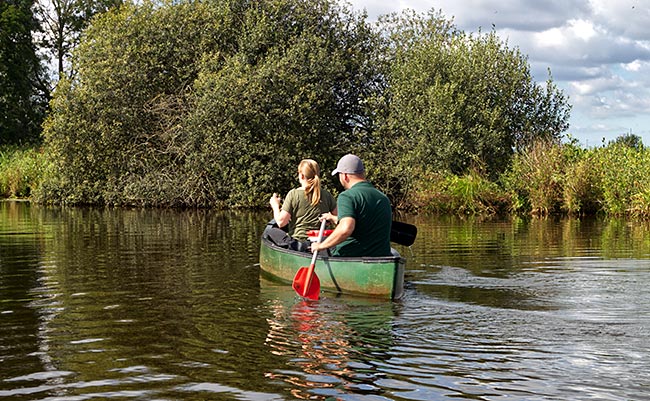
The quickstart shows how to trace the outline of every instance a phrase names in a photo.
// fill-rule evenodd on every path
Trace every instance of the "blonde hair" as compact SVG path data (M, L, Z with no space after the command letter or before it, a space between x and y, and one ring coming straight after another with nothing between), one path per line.
M305 189L305 193L312 206L316 206L320 202L321 194L320 175L320 171L318 163L311 159L303 159L298 166L298 172L304 175L307 182L307 185Z

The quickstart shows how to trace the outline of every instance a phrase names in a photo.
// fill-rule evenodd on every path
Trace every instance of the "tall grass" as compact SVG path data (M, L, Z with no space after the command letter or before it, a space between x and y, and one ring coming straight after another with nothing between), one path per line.
M40 149L34 148L8 147L2 147L0 150L0 197L7 198L29 198L34 189L38 187L41 181L44 169L44 160Z
M418 211L465 215L490 215L506 212L510 201L506 192L500 188L498 184L489 180L477 170L472 170L463 176L458 176L451 174L432 174L419 176L415 185L415 189L411 195L411 205Z
M410 204L420 211L461 214L492 214L506 211L515 214L528 214L542 216L561 214L566 215L589 215L602 214L614 217L626 216L650 219L650 150L641 146L631 146L619 141L598 148L586 149L578 147L575 143L537 142L526 150L515 155L512 165L499 179L497 183L489 181L476 171L460 176L445 174L420 175L416 180L415 189L410 197Z
M536 215L546 215L560 212L563 208L563 192L566 167L566 159L562 147L552 142L541 141L532 145L527 151L517 155L513 160L511 168L501 178L502 184L515 200L511 206L513 212L529 212Z
M648 216L647 212L642 211L650 206L644 194L650 190L650 152L646 149L640 149L618 144L599 149L595 158L598 165L602 166L601 173L602 197L603 206L608 214L617 216L629 214L640 216Z
M513 204L513 211L537 214L553 214L557 213L587 215L602 213L611 216L630 216L650 218L650 151L642 147L632 147L620 142L593 149L581 149L572 144L545 143L539 142L521 154L516 155L510 170L501 177L505 189L511 193L512 199L516 200Z

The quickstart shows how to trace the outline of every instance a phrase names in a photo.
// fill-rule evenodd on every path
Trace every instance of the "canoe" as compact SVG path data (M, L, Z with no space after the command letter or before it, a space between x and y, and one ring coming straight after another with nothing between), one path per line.
M315 271L320 281L321 291L343 294L368 296L395 300L400 298L403 294L405 264L406 260L400 256L378 257L335 257L327 256L326 251L322 251L317 258ZM296 251L278 246L268 239L263 237L260 246L260 263L261 275L270 280L291 284L298 269L303 266L308 267L311 262L312 253Z

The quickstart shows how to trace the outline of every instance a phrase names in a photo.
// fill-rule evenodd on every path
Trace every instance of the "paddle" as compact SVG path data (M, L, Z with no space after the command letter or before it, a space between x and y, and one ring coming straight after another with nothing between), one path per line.
M310 266L308 268L303 266L297 272L293 280L292 286L297 293L302 297L314 300L318 300L320 291L320 282L318 277L314 271L318 251L314 251ZM326 220L322 221L317 242L321 242L326 224Z
M390 237L390 241L401 245L410 246L414 243L417 235L417 227L410 224L397 221L392 221Z

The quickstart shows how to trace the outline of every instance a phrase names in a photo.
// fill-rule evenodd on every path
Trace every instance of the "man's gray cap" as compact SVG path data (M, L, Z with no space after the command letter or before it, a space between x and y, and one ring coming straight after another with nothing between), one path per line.
M361 174L365 172L364 165L362 161L358 156L351 154L347 154L341 158L338 162L336 169L332 171L332 176L340 173L355 174Z

